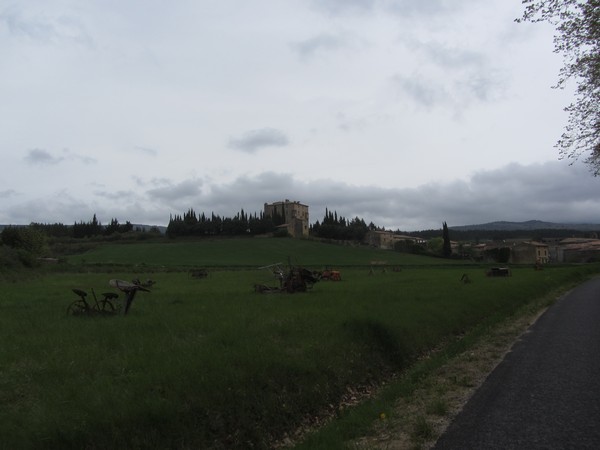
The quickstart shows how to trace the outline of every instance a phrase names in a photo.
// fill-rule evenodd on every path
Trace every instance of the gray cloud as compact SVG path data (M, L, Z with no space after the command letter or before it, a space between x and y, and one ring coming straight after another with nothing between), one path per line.
M401 16L429 16L444 14L454 11L459 11L468 3L474 0L445 0L425 1L403 0L381 0L380 3L381 7L386 10Z
M334 15L349 13L361 13L363 14L374 9L378 2L378 0L312 0L315 9L323 11L329 14Z
M95 164L97 163L97 159L90 157L84 155L74 154L68 151L66 151L67 157L68 159L88 165L91 164Z
M339 111L335 116L339 129L345 132L360 130L364 130L369 122L366 118L362 117L353 117L344 112Z
M49 152L43 149L36 148L28 150L27 155L25 159L29 164L36 165L52 165L57 164L63 161L65 159L62 157L55 157Z
M451 104L451 96L442 84L427 79L421 76L414 75L410 77L402 75L396 75L391 78L393 83L401 92L406 95L416 103L429 109L436 106Z
M474 102L487 102L495 100L503 96L506 86L500 70L493 69L485 53L451 47L434 41L424 43L411 38L405 41L409 49L422 55L423 64L430 66L420 69L419 73L395 75L391 78L396 87L416 103L429 109L435 106L448 106L459 112ZM443 77L435 76L435 72L443 72ZM429 74L425 77L422 72Z
M202 183L200 180L192 179L190 180L185 180L176 184L172 184L148 190L146 193L150 198L152 200L166 203L173 202L180 203L183 201L191 202L192 199L200 195Z
M459 10L467 4L475 0L438 0L432 1L400 0L313 0L313 4L316 9L331 15L352 14L362 14L376 10L381 10L395 14L399 16L429 16L443 14L452 11Z
M158 155L158 151L156 149L148 147L138 146L133 147L136 151L148 156L152 156L153 157Z
M39 198L19 203L11 207L7 208L7 213L10 215L12 224L28 224L32 222L49 223L58 223L71 224L84 219L89 221L94 213L94 207L90 202L75 198L63 191L61 191L47 198Z
M460 96L463 98L471 98L483 102L495 101L504 95L504 83L490 70L474 72L461 80L457 80L455 84L458 94L464 94Z
M94 158L74 153L67 149L62 150L63 156L56 156L44 149L35 148L27 151L27 154L24 159L28 163L34 165L53 165L61 163L68 160L79 162L85 164L94 164L98 161Z
M9 190L0 191L0 198L10 198L16 195L17 195L17 193L16 191L12 189L7 189Z
M5 23L9 31L13 36L20 37L25 37L35 41L45 42L64 41L69 41L89 47L93 47L93 41L81 22L72 17L64 15L60 15L55 17L50 17L41 13L31 17L26 17L23 13L16 5L4 9L0 14L0 21Z
M130 200L136 198L136 194L132 191L119 190L114 192L108 191L95 191L94 193L96 196L105 198L111 200L122 202Z
M452 47L436 42L421 42L411 39L406 44L413 49L422 52L428 60L444 68L454 69L458 69L466 67L481 67L487 65L487 59L485 55L479 52L472 51L467 49Z
M337 50L347 46L349 37L347 36L343 37L326 33L324 33L305 40L304 41L296 42L290 44L291 49L299 55L301 59L307 59L313 57L315 54Z
M430 109L438 107L449 108L459 113L474 103L496 101L504 95L504 84L488 71L471 72L453 77L449 74L447 80L441 81L418 74L409 76L398 74L391 77L392 84L398 91L401 98L406 97L418 105Z
M266 147L283 147L289 145L289 139L282 131L272 128L264 128L249 131L240 137L230 139L229 143L229 147L238 150L249 153L255 153L259 150Z
M448 79L454 80L452 84L458 98L465 99L476 99L480 101L488 101L496 98L499 93L503 91L504 85L499 71L492 67L488 58L484 53L452 47L436 42L423 43L412 40L408 44L411 49L421 52L428 62L438 67L445 72Z
M87 220L96 212L104 221L114 217L136 223L167 225L170 213L181 214L191 207L200 212L231 216L243 209L248 213L261 212L264 203L287 199L300 201L310 206L310 221L322 220L326 207L349 219L357 216L378 226L406 231L440 228L444 221L453 226L482 223L500 220L515 221L538 220L571 223L600 223L600 199L597 194L600 184L600 179L592 177L584 165L569 166L561 160L542 164L524 165L513 163L494 170L479 171L466 180L446 183L431 183L412 188L392 189L373 186L360 186L330 180L302 181L287 173L266 172L252 177L244 176L227 183L220 184L203 180L191 179L176 183L165 184L164 180L156 181L160 186L140 194L124 191L112 194L97 191L96 195L109 199L109 204L90 203L63 193L44 199L33 200L7 208L5 212L18 223L28 224L32 221L73 223L78 220Z
M195 203L189 203L183 209L193 207L196 211L215 212L222 215L233 215L242 208L249 212L259 212L264 203L286 199L297 200L309 205L311 221L322 220L326 207L348 218L358 217L389 229L398 229L409 231L432 228L438 229L445 220L449 225L464 225L488 222L497 220L522 221L535 219L559 222L581 222L600 223L600 200L597 196L600 180L589 175L584 167L567 166L559 161L527 166L513 163L496 170L476 172L469 180L446 183L432 183L412 188L390 189L373 186L359 186L328 180L306 182L295 179L291 174L279 173L264 173L255 177L241 177L229 183L207 186L204 194L195 198Z

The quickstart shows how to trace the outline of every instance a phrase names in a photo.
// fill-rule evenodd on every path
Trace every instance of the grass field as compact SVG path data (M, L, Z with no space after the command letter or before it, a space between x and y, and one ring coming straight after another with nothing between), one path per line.
M321 268L328 265L363 266L369 265L373 262L383 262L390 266L397 265L432 265L465 264L461 261L454 261L389 251L366 247L357 247L334 244L326 244L315 241L279 238L249 238L247 239L211 239L187 241L167 241L160 243L132 244L116 244L102 246L83 254L70 257L69 262L73 264L118 264L177 267L184 266L231 267L259 267L279 262Z
M347 411L339 408L350 387L375 385L392 373L404 370L429 349L453 343L476 325L502 319L535 297L580 280L599 270L597 266L549 268L543 271L516 267L511 278L485 278L483 266L435 266L441 261L362 249L288 240L267 240L262 254L243 240L174 244L113 245L72 259L78 272L45 273L22 282L0 281L0 341L0 434L4 448L173 448L267 448L274 440L324 414L344 415ZM320 266L326 264L344 267L341 282L318 282L309 293L260 295L253 292L253 283L276 283L267 270L225 270L224 266L259 266L288 256ZM110 278L130 279L151 277L157 282L151 293L140 292L127 316L99 317L77 317L65 315L66 306L75 298L72 288L105 292ZM191 279L185 271L142 271L139 262L149 266L217 266L206 279ZM400 272L376 270L372 275L367 267L349 267L368 263L375 258L404 266ZM116 266L109 271L82 272L82 259L93 264L138 264L137 268ZM465 285L458 280L465 271L474 282ZM275 255L274 247L290 244Z

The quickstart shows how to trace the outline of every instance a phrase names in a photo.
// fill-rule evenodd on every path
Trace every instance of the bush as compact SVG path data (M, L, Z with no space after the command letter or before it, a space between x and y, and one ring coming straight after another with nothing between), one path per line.
M15 265L20 265L18 259L17 255L15 250L4 245L0 245L0 268L4 269L11 268L15 268Z
M286 228L278 228L273 234L274 237L280 237L278 238L284 237L282 238L291 237Z
M32 227L5 227L1 234L1 241L3 244L16 249L21 249L34 255L35 256L40 256L45 248L46 244L46 237L44 233Z

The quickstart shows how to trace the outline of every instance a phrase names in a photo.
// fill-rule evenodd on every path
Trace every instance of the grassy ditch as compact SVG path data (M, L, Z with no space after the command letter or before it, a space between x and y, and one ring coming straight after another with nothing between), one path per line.
M473 282L467 285L459 281L466 268L435 267L372 274L366 269L345 269L342 282L319 282L308 294L254 294L252 284L265 281L265 271L212 271L207 279L193 280L185 273L152 274L157 283L151 293L139 293L128 316L100 317L72 317L64 313L73 296L71 288L109 290L108 278L131 279L131 273L54 274L20 283L0 282L0 341L0 435L6 448L229 448L266 448L303 424L316 423L326 414L346 415L345 409L340 407L352 387L376 385L392 373L407 369L425 352L472 329L483 321L509 315L532 299L581 278L598 267L559 267L542 271L515 269L511 278L485 278L483 268L467 269Z

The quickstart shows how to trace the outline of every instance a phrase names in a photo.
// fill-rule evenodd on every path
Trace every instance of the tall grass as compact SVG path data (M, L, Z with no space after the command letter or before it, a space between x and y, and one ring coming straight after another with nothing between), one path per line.
M5 448L267 448L270 442L307 420L335 407L349 386L372 383L411 364L421 353L494 316L507 315L532 298L587 274L589 268L558 268L537 272L530 269L515 269L513 277L502 279L486 278L480 268L470 269L471 285L459 282L464 268L405 269L401 272L370 275L367 269L344 269L342 282L319 282L309 293L260 295L253 292L252 283L270 281L265 271L213 271L206 280L193 280L184 273L160 273L152 293L139 293L128 316L102 317L75 317L64 314L68 303L74 298L71 288L109 290L108 277L129 279L131 274L59 274L19 283L0 283L0 342L0 435Z

